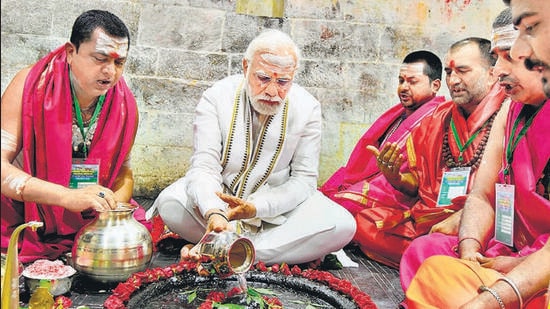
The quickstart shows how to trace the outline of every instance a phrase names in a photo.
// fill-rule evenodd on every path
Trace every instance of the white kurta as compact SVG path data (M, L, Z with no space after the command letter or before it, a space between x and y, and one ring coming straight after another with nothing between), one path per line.
M205 91L196 109L194 124L194 153L191 159L191 167L185 176L161 192L154 205L169 228L191 242L198 242L205 232L206 223L202 215L210 209L224 209L228 206L214 193L224 192L244 199L254 204L257 211L257 219L246 220L247 226L259 226L245 235L253 241L256 252L256 260L268 263L303 263L319 258L346 245L352 238L355 232L355 220L346 210L316 191L321 140L321 107L319 102L303 88L295 84L290 89L284 107L275 115L269 116L255 137L252 136L253 113L243 88L243 75L234 75L221 80Z

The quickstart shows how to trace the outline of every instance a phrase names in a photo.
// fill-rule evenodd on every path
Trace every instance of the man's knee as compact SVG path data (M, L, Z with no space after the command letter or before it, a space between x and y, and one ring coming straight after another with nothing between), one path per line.
M340 222L337 222L336 234L340 237L347 243L351 241L355 235L357 229L357 225L355 220L352 215L347 212L346 210L346 215L341 218Z
M164 194L160 194L157 200L157 209L160 215L163 219L166 218L174 217L174 215L183 211L184 211L184 206L179 199L176 198L172 195Z

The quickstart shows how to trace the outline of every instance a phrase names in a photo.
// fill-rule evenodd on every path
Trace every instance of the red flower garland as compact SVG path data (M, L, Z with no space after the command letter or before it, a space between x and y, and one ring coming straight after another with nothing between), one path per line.
M197 263L192 261L184 261L165 267L154 268L133 274L127 281L118 284L111 295L104 302L104 308L109 309L126 309L125 303L129 300L132 294L144 284L152 283L164 279L169 278L185 271L195 271ZM328 271L324 271L309 269L303 271L295 264L291 269L288 264L284 264L280 265L276 264L268 267L261 261L254 266L257 270L265 272L270 271L276 273L278 272L288 276L292 275L296 276L300 276L313 281L324 283L334 290L349 296L362 309L375 309L377 308L369 296L358 288L352 285L350 281L338 278ZM199 307L201 309L211 309L214 302L221 303L226 299L240 293L240 288L234 288L225 295L223 292L213 291L209 293L206 299ZM280 300L275 297L268 297L264 295L263 298L270 308L282 308Z

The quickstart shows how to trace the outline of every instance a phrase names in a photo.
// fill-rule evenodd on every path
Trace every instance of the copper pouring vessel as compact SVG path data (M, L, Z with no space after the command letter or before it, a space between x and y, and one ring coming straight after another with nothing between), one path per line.
M225 231L219 233L211 232L203 236L199 244L199 253L203 256L209 257L209 261L200 264L210 272L216 273L219 277L224 278L234 274L239 274L244 273L249 270L253 263L255 258L255 250L252 242L247 238L239 236L236 232Z

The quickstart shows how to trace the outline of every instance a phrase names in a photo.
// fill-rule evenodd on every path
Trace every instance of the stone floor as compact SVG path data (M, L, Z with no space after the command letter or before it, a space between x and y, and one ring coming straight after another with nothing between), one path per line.
M398 271L394 269L378 263L367 258L357 247L350 245L345 248L345 251L352 260L358 263L358 267L350 267L339 270L330 270L333 274L340 278L346 279L369 295L380 309L394 309L398 307L398 303L403 299L403 293L400 284ZM111 291L117 284L103 284L95 282L91 282L85 278L77 276L74 280L72 289L68 295L73 302L73 308L84 305L91 309L100 309L105 299L109 296ZM168 265L178 262L178 253L172 254L161 252L155 252L152 259L150 267L159 267ZM151 205L152 201L145 199L136 199L146 208ZM21 301L28 299L28 295L24 291L21 295Z

